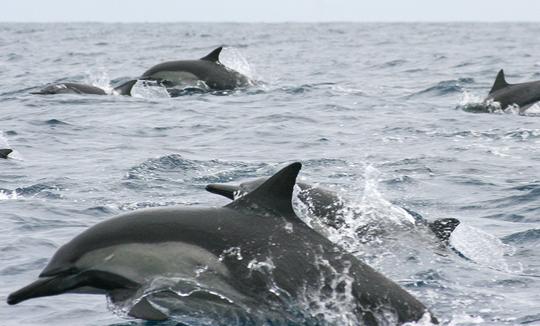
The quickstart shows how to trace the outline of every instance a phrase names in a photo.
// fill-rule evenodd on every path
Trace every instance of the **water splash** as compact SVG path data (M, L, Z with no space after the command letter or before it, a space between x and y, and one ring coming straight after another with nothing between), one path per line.
M415 224L415 218L402 208L385 199L378 189L380 172L372 166L367 166L364 175L365 183L361 198L346 204L341 212L345 222L328 236L330 240L341 245L348 251L354 253L360 258L365 259L369 257L378 261L389 255L396 256L394 250L398 242L403 249L410 246L411 233L421 238L425 238Z
M540 104L537 103L525 111L526 110L521 110L519 106L515 104L514 105L510 105L506 108L502 108L500 103L495 101L491 99L486 101L484 98L473 94L467 91L462 92L462 97L456 108L467 112L476 113L488 113L501 114L524 115L528 115L535 116L540 114Z
M108 94L112 94L113 88L111 85L111 79L104 67L100 68L86 71L86 76L84 80L84 83L90 84L94 86L98 87L104 90Z
M4 135L3 131L0 131L0 148L10 148L9 145L8 140Z
M498 102L488 101L489 102L484 101L484 97L479 96L469 92L470 91L464 90L462 96L456 108L467 112L478 113L504 113L499 103Z
M156 82L146 81L139 80L133 87L131 91L131 96L137 98L151 99L162 98L170 98L169 93L166 88L160 85Z
M254 80L259 79L254 67L249 62L246 58L237 48L231 47L225 47L223 52L220 57L220 61L226 66L246 76L250 79Z
M227 258L230 257L237 260L243 260L243 258L240 247L230 247L222 252L218 259L220 260L218 261L223 261Z
M20 199L20 197L17 193L16 191L10 191L0 190L0 201L5 200L15 200Z
M356 300L353 294L353 284L354 280L349 274L350 266L345 266L344 270L340 271L336 270L327 260L321 257L316 257L315 265L321 274L317 288L308 290L306 286L303 292L299 299L303 310L309 312L310 315L330 325L360 325L362 322L355 313L356 307ZM329 280L328 275L333 275Z
M514 253L514 248L508 244L504 244L501 240L494 236L474 227L463 224L460 224L451 235L450 240L450 244L465 257L481 265L498 270L514 273L521 273L520 267L516 270L510 267L504 257Z

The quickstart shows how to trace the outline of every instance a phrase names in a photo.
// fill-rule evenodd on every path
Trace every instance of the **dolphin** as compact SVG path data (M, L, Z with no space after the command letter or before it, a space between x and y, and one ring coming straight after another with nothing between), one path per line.
M345 222L343 218L343 214L346 209L345 203L341 197L336 193L324 188L300 182L296 182L299 189L298 198L308 210L310 214L318 218L318 222L336 229L342 226ZM425 227L433 233L443 244L448 244L449 239L453 231L460 223L459 219L451 218L442 218L429 222L419 214L407 208L402 208L406 211L414 218L415 225ZM236 198L252 191L267 180L267 178L261 178L242 183L239 185L215 184L210 184L206 186L206 190L212 193L218 194L233 200Z
M509 106L514 105L518 106L521 113L529 108L536 103L540 101L540 81L536 81L514 84L507 83L503 70L501 69L497 75L494 83L487 97L483 103L499 102L501 109L505 109Z
M77 83L60 83L50 85L36 92L32 92L31 94L41 95L64 94L83 94L104 95L108 95L106 91L101 88L92 85ZM137 81L136 80L132 80L122 84L118 87L114 88L113 93L121 95L129 95L130 91L133 86Z
M278 172L248 194L220 208L191 208L175 207L144 209L120 215L94 225L58 249L36 281L10 294L7 299L8 304L16 304L29 299L66 293L91 293L108 295L113 303L132 301L126 308L131 316L149 320L169 319L171 310L165 308L159 303L175 301L185 319L195 321L215 316L209 324L229 325L245 319L233 318L227 321L224 314L239 310L253 315L261 311L280 316L283 323L288 324L296 318L315 320L316 324L324 323L325 313L319 312L309 315L319 308L335 309L353 319L354 324L377 325L391 319L391 324L401 324L427 318L437 324L437 319L431 316L424 305L398 285L307 226L294 212L292 205L293 189L302 164L293 163ZM264 319L266 324L275 324Z
M13 151L12 149L0 149L0 158L5 159L7 159L10 153L14 152Z
M248 86L251 82L249 78L232 69L228 68L219 61L219 56L223 47L218 47L201 59L195 60L186 60L172 61L161 63L152 67L141 75L137 80L155 81L168 88L178 87L192 89L201 89L216 90L220 91L225 90L231 90L240 87ZM129 94L134 84L134 81L129 81L120 87L124 93Z

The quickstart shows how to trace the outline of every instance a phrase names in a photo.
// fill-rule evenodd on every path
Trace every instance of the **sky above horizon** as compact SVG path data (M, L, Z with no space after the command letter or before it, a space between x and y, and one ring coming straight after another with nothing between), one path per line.
M452 0L448 1L426 0L276 0L267 1L245 0L207 0L203 1L157 0L94 0L88 1L66 0L8 0L3 3L0 12L0 22L66 22L85 21L108 22L314 22L337 21L366 22L386 22L390 21L409 22L467 21L490 22L510 21L515 22L540 22L540 1L536 0Z

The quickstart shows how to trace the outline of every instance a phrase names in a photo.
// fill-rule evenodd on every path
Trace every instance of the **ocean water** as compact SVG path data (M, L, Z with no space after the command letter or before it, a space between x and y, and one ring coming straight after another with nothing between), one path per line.
M1 325L137 325L145 323L115 315L103 296L71 295L35 299L10 307L5 302L8 294L34 280L57 248L88 227L122 212L157 206L221 206L229 200L204 191L206 183L239 182L271 174L291 161L303 162L300 180L330 188L341 194L358 215L379 223L389 235L367 243L359 242L344 229L328 236L418 297L446 325L540 325L540 108L534 107L522 115L512 112L473 113L467 107L483 101L499 69L504 68L510 83L540 79L540 24L80 24L0 24L0 147L14 148L12 159L0 161L0 315ZM89 83L106 88L139 74L160 61L200 58L219 45L223 45L222 62L260 82L254 88L217 94L195 94L171 98L160 88L135 87L134 97L79 95L36 96L29 93L49 83L67 81ZM437 247L420 234L391 234L408 216L400 207L410 208L430 220L445 217L459 218L462 223L451 237L452 250ZM335 325L345 325L348 321L332 319Z

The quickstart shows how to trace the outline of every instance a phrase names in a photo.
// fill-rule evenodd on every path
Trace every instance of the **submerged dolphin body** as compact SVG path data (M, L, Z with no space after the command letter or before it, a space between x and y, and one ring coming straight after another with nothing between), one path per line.
M0 158L5 159L7 159L10 153L14 152L13 151L12 149L0 149Z
M320 223L334 228L338 228L344 224L343 215L345 208L345 204L338 194L329 190L304 183L298 181L297 186L301 189L298 193L298 197L312 215L317 217ZM442 242L448 242L452 232L460 223L459 219L451 218L443 218L430 222L425 219L419 214L408 209L404 209L414 218L415 225L426 227ZM237 185L215 184L207 185L206 190L210 192L218 194L234 200L236 198L252 191L267 180L267 178L260 178Z
M520 112L523 112L536 103L540 101L540 81L536 81L514 84L507 83L503 70L501 69L497 75L496 79L487 97L484 102L487 103L494 102L498 102L503 110L512 105L516 105L519 106Z
M169 311L159 304L176 300L182 316L192 321L214 319L209 324L228 325L245 321L237 315L227 322L225 316L233 311L243 311L251 315L263 311L274 316L282 316L281 322L285 324L301 314L303 320L311 318L324 322L325 313L309 314L318 307L337 310L353 319L354 324L377 325L391 319L391 325L420 320L428 310L425 306L398 285L314 231L296 216L291 203L296 177L301 167L301 163L293 163L280 171L248 194L221 208L165 208L140 210L120 215L95 225L77 236L58 250L35 282L9 295L8 304L15 304L28 299L71 292L107 294L116 303L135 297L137 303L128 308L132 316L145 319L168 319Z
M138 80L156 81L163 86L170 88L179 87L183 88L196 89L207 88L210 90L231 90L240 87L248 86L251 82L249 78L232 69L228 68L219 61L219 56L223 47L218 47L203 58L196 60L186 60L172 61L161 63L152 67L143 74ZM120 87L124 93L129 94L134 84L134 81L130 81Z
M32 92L31 94L42 95L65 94L83 94L104 95L108 95L106 91L101 88L92 85L77 83L60 83L47 86L44 88L36 92ZM129 95L131 88L136 83L136 79L135 81L129 81L114 89L114 93L121 95Z

